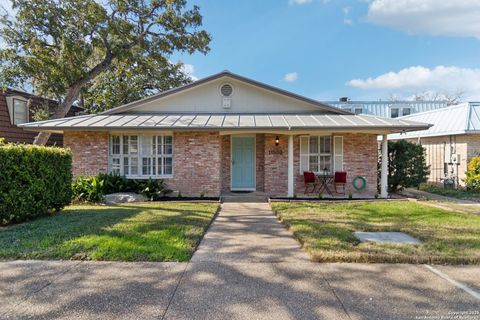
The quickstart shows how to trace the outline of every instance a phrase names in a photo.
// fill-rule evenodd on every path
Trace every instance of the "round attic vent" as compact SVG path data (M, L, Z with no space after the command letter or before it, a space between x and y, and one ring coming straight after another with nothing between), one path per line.
M233 92L233 87L229 84L223 84L220 89L222 96L227 97L231 96Z

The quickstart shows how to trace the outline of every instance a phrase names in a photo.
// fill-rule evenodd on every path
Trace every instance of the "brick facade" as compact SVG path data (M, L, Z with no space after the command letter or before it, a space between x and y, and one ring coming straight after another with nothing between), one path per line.
M347 182L346 189L347 195L351 193L355 197L371 196L377 194L378 177L377 173L378 153L378 148L377 135L371 134L352 134L343 134L344 169L347 173ZM352 180L358 175L366 177L367 185L365 189L360 191L355 189L352 184Z
M174 158L173 178L164 180L170 189L174 190L177 195L179 191L184 196L199 196L202 194L206 196L218 196L221 192L221 186L223 179L220 168L222 167L221 157L224 153L223 142L224 137L220 136L218 132L174 132L173 148Z
M179 192L185 196L217 196L222 192L230 191L231 141L231 135L221 135L217 132L174 132L174 159L173 178L165 179L168 186L175 191L175 196ZM368 134L336 134L344 136L344 170L348 172L347 195L351 192L353 196L373 196L377 191L377 166L378 152L376 135ZM279 135L280 141L279 146L275 145L276 134L256 134L256 183L257 191L264 191L271 196L287 196L287 179L288 135ZM108 171L108 133L100 132L66 132L65 137L65 145L71 148L73 156L74 175L91 175ZM300 140L299 136L294 136L294 161L295 191L300 197L304 190L303 176L300 170L300 152L299 148ZM353 178L358 175L365 176L368 182L367 187L362 191L358 191L353 188L351 183Z
M108 144L109 136L107 132L64 132L64 141L65 147L70 148L73 158L72 166L74 176L86 176L95 175L99 173L106 173L108 170Z

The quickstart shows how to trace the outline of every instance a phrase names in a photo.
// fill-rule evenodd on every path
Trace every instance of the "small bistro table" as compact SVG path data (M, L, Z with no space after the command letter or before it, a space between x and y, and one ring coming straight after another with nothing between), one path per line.
M333 194L329 188L328 185L332 183L334 179L334 175L321 173L317 173L316 176L318 178L319 182L319 194L321 194L325 191L326 192L331 196L333 196Z

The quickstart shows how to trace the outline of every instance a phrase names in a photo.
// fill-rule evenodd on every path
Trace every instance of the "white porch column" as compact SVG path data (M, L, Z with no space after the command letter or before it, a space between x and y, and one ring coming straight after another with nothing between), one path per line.
M380 188L381 192L380 197L383 198L387 198L388 196L388 143L387 134L385 134L384 133L382 142L381 173L381 179Z
M293 141L293 135L289 135L288 138L288 192L287 196L290 198L294 198L294 162Z

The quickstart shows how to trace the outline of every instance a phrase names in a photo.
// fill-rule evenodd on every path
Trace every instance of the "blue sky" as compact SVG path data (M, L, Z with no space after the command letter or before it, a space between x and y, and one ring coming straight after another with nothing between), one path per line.
M177 56L173 58L183 61L194 77L201 78L226 69L254 79L320 100L335 100L342 96L347 96L355 100L368 99L388 99L392 94L402 98L410 98L414 93L433 92L453 94L461 90L466 100L480 99L480 1L476 0L270 0L245 1L192 0L189 5L198 4L204 17L204 28L212 34L211 50L206 56L199 54Z

